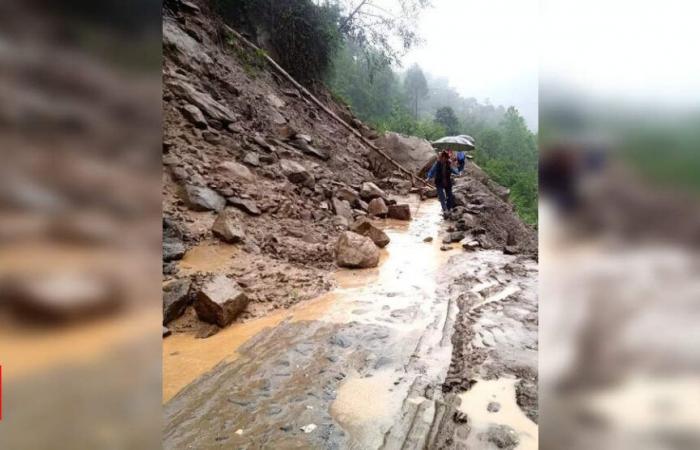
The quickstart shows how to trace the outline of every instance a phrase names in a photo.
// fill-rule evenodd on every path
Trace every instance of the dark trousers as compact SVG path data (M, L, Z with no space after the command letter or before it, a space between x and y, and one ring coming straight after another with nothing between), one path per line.
M454 201L452 191L452 185L445 186L437 185L437 191L438 197L442 207L442 211L446 212L452 209L454 205Z

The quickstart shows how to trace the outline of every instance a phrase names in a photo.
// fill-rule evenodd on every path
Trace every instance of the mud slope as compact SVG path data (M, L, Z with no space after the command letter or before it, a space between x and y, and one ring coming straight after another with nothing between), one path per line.
M292 304L330 289L327 270L334 266L332 247L338 234L346 225L346 221L337 217L332 199L357 190L364 181L374 182L390 193L397 187L406 192L412 184L393 172L384 179L376 178L372 165L382 164L358 138L305 97L286 80L268 67L260 54L250 50L222 27L217 18L206 11L206 2L188 3L175 12L166 9L163 28L164 50L163 74L164 92L163 197L164 231L164 274L166 280L191 276L195 285L210 272L221 272L233 277L249 294L251 303L243 318ZM210 232L218 210L224 202L238 230L234 244L222 242ZM314 93L340 116L370 138L374 133L354 118L346 108L333 102L325 91ZM171 325L174 331L199 327L189 310L182 319ZM345 211L348 220L364 214L363 205L355 203L357 209ZM199 205L193 205L187 200L199 196Z

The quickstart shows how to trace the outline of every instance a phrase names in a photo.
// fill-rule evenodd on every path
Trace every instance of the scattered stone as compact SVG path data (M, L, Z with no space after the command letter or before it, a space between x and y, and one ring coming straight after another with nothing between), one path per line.
M487 406L487 410L488 412L495 413L499 411L500 409L500 403L496 402L489 402L489 403Z
M340 228L344 230L348 228L349 224L347 217L337 215L333 217L333 225Z
M214 191L208 188L200 186L187 185L185 188L185 200L190 208L197 211L221 211L225 206L226 200Z
M296 148L301 150L305 153L319 158L323 160L327 160L330 158L330 154L326 151L312 146L305 140L301 139L295 139L289 143Z
M235 435L236 434L240 436L241 434L242 436L244 432L243 429L239 429L235 431Z
M457 231L459 232L452 232L447 234L443 239L443 243L447 244L459 242L465 238L465 232L461 232Z
M170 335L171 335L171 330L170 330L165 326L163 326L162 329L162 337L166 337Z
M206 129L208 125L204 116L200 109L195 106L190 104L187 104L182 108L182 112L186 119L193 123L197 128Z
M164 237L162 243L163 261L167 262L181 259L184 255L186 251L186 248L183 242L178 239L174 238L168 238Z
M281 159L279 162L282 172L290 182L303 185L313 189L315 184L315 180L312 174L310 174L304 166L294 161L286 159Z
M356 191L348 187L341 187L335 191L335 196L340 199L349 202L350 205L355 205L360 200L359 195Z
M249 152L244 156L243 163L254 167L259 167L260 165L260 159L257 153L251 152Z
M411 213L410 208L408 204L396 204L388 206L388 217L399 220L404 220L406 221L411 220Z
M349 202L346 200L342 200L335 197L331 199L331 203L334 211L336 215L341 216L345 218L350 222L353 218L353 212Z
M355 204L356 204L357 208L365 212L368 210L368 203L360 199L358 199Z
M502 248L503 254L510 255L514 255L518 253L518 249L517 246L511 245L507 245Z
M336 244L336 259L339 266L353 268L362 268L377 267L379 260L379 250L372 240L368 237L351 232L343 232L340 236Z
M381 217L385 217L388 213L388 208L384 201L380 196L371 200L368 205L367 213L371 216Z
M245 166L234 161L224 161L217 166L216 171L225 176L232 182L240 184L246 184L251 182L255 179L253 173Z
M201 92L185 81L179 80L168 82L168 85L175 94L187 100L196 106L205 114L211 118L219 121L226 125L235 121L236 116L231 110L213 99L210 95Z
M479 241L477 240L472 240L463 244L462 246L465 250L472 251L479 247L480 245Z
M224 210L220 212L212 227L212 233L225 242L233 244L243 242L245 238L245 231L243 227L239 222L235 214L231 211Z
M433 237L431 236L429 236L425 238L424 237L423 242L429 243L433 241Z
M389 244L390 239L386 233L372 224L367 218L360 218L350 226L350 230L356 233L370 238L378 247L382 248Z
M312 423L301 427L299 428L305 433L310 433L314 431L317 427L316 425Z
M371 182L365 182L361 184L360 197L364 200L371 200L378 197L382 197L382 198L386 197L385 193L375 184Z
M453 421L456 423L463 424L468 422L468 418L467 414L461 411L456 411L453 415Z
M243 199L238 197L229 197L227 199L228 203L245 212L251 215L256 216L260 215L261 212L254 200L247 199Z
M219 144L221 140L221 137L219 133L211 131L204 131L202 134L202 138L207 142L214 145Z
M198 293L196 298L195 309L199 318L204 321L210 323L214 323L223 328L232 322L247 306L249 299L236 283L225 276L220 274L215 276L204 284Z
M448 245L442 245L440 248L441 251L447 251L451 249L452 247Z
M190 287L190 283L189 279L180 279L167 284L163 288L163 324L165 325L171 321L181 316L190 302L190 297L189 293Z
M486 439L496 445L500 449L505 449L510 450L516 447L520 442L517 432L512 428L506 425L491 425L486 432Z

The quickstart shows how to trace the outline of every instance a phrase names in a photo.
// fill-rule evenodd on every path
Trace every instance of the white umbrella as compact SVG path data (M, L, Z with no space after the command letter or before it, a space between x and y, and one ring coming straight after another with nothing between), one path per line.
M448 149L447 148L458 151L467 151L475 149L475 145L473 137L466 135L459 135L457 136L447 136L435 141L430 143L438 150Z

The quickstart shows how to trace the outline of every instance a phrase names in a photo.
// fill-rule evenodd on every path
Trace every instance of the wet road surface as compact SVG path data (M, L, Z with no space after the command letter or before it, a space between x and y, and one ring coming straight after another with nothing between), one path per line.
M526 286L508 283L511 276L478 277L483 254L494 271L513 258L495 252L466 253L456 244L454 250L441 252L439 203L411 201L414 219L410 222L384 221L380 223L391 239L377 269L339 271L336 275L338 287L321 298L299 304L288 310L227 328L208 339L197 339L186 333L165 339L163 352L165 417L164 448L352 448L421 448L454 432L453 427L443 432L440 424L446 411L467 408L468 397L443 398L441 388L451 363L454 321L466 313L476 317L495 310L499 322L498 309L521 297ZM472 288L490 293L468 307L476 310L468 311L457 301L462 290ZM508 353L514 343L503 339L506 333L493 339ZM521 349L522 340L532 339L530 334L514 334L515 350ZM465 277L460 268L464 259L471 261L471 277ZM499 374L492 370L486 378L497 378ZM486 324L484 330L502 329ZM423 241L428 235L434 238L429 244ZM463 274L460 283L454 282L458 274ZM502 417L513 417L505 409ZM537 426L530 421L528 432Z

